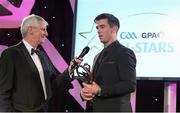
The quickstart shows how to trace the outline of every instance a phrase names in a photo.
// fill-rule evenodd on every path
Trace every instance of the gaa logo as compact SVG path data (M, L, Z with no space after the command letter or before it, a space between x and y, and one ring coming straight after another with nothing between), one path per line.
M121 32L120 34L120 38L123 39L137 39L137 37L135 33L133 32Z

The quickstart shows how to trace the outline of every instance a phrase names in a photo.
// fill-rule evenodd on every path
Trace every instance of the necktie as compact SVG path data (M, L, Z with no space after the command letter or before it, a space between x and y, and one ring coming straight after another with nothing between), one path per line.
M96 74L96 73L99 68L99 67L103 60L106 54L104 53L106 53L105 50L103 50L98 57L94 66L93 75Z
M39 49L36 49L32 48L31 50L31 54L32 56L35 52L38 56L39 53Z

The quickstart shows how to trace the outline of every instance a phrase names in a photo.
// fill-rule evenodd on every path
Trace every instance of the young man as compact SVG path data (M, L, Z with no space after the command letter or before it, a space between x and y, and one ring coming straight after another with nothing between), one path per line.
M130 94L135 91L136 85L136 58L134 52L128 48L120 44L117 40L117 33L119 29L120 25L119 26L119 21L116 17L111 14L104 13L99 15L94 19L97 26L96 26L99 38L101 42L104 46L104 48L99 54L95 56L94 62L94 66L92 71L94 78L94 83L90 84L83 83L84 87L81 91L81 95L84 100L91 101L88 103L92 104L92 110L95 112L99 111L103 112L107 111L112 112L112 111L119 112L130 112L132 111L130 101Z

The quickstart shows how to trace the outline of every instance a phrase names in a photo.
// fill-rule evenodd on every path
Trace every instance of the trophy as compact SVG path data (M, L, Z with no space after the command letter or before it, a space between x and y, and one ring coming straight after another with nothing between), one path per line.
M84 65L80 65L76 68L76 72L78 76L75 78L82 81L83 82L90 84L93 82L93 77L91 72L90 71L90 65L86 63Z
M74 68L75 69L78 76L75 76L75 79L81 80L83 82L87 82L85 83L91 84L93 80L93 77L91 72L90 71L90 64L89 66L86 62L84 65L77 65L77 64L74 60L73 62L74 64L72 66L72 70ZM89 51L90 49L87 45L82 51L78 58L83 58Z

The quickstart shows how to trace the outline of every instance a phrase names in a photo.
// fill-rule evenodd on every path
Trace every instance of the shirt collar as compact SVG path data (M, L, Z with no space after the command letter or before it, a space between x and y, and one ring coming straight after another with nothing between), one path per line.
M22 40L29 53L30 55L31 53L31 49L33 48L27 41L23 39L24 40ZM34 49L36 49L35 47Z
M113 48L115 48L113 47L119 43L116 39L116 41L112 42L110 45L103 49L103 51L109 52L107 51L112 51Z

